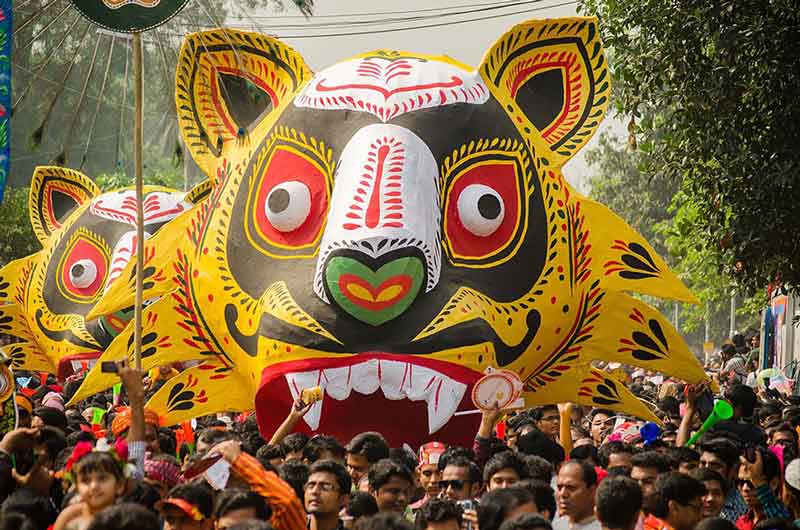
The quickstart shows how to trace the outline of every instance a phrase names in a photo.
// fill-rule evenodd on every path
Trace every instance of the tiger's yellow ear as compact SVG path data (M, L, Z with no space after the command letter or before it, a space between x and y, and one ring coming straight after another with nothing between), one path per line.
M560 166L572 157L591 137L603 119L610 97L610 78L603 48L598 32L597 19L592 16L530 21L516 26L504 35L486 54L480 68L480 73L494 96L501 104L523 136L539 149L551 151L544 157Z
M32 226L35 233L40 242L44 243L54 231L60 228L70 213L99 194L100 190L90 178L80 172L56 166L40 166L35 169L31 183L29 198L29 213Z
M217 174L217 162L246 147L248 134L284 105L291 101L294 95L312 75L301 56L288 46L266 35L229 29L218 29L188 35L184 40L178 61L176 80L176 102L179 122L186 146L201 169L214 179Z

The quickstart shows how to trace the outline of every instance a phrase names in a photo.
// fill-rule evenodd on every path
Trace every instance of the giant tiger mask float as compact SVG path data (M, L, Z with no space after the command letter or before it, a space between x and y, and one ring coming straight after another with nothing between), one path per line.
M658 312L626 291L692 302L696 300L646 241L607 208L574 192L559 169L588 141L601 122L611 93L609 74L595 18L531 21L513 28L492 47L477 70L446 57L382 50L366 53L312 75L297 51L265 35L220 29L189 35L182 46L177 75L177 107L184 138L196 161L214 180L214 192L179 238L167 227L148 242L146 297L163 296L145 311L143 335L144 367L189 360L200 362L166 383L148 404L170 423L222 410L256 410L262 432L269 436L304 387L322 386L325 396L305 417L305 429L347 437L365 430L380 430L393 442L419 443L430 438L463 443L474 435L477 416L453 414L473 408L469 391L488 369L511 370L522 380L527 405L572 401L652 418L652 413L619 382L592 367L593 359L629 363L698 383L706 375L677 332ZM119 282L96 305L94 315L109 314L132 303L132 282ZM115 378L94 368L75 400L112 385ZM105 354L110 361L132 356L131 329L122 333Z
M0 332L14 336L19 340L6 348L13 368L54 373L64 377L94 363L114 338L126 327L132 316L132 304L92 321L85 318L96 302L120 275L136 250L136 197L133 188L102 193L90 178L76 171L63 168L46 166L37 168L32 178L29 199L29 212L33 230L44 248L40 252L10 263L0 271ZM144 186L145 236L153 234L163 225L188 211L211 191L207 181L188 193L155 186Z

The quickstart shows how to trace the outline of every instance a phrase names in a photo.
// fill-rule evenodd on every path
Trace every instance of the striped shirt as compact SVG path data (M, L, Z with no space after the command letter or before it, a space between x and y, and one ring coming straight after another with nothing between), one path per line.
M250 486L251 490L266 499L272 510L271 524L277 530L305 530L307 520L305 510L293 489L273 472L266 471L256 459L243 451L232 465L233 470Z

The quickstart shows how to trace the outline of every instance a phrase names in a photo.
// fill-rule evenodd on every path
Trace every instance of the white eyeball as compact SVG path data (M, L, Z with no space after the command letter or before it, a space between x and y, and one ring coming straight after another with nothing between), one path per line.
M479 237L487 237L496 231L502 223L504 218L504 203L498 192L487 186L480 184L472 184L465 187L459 195L457 203L458 214L461 222L468 231Z
M98 272L97 267L94 262L89 259L84 259L74 262L69 270L70 279L73 285L78 288L88 288L94 283L97 278Z
M287 181L277 186L271 190L264 205L266 216L275 229L285 233L294 231L302 225L308 217L311 209L311 196L309 188L303 183L298 181Z

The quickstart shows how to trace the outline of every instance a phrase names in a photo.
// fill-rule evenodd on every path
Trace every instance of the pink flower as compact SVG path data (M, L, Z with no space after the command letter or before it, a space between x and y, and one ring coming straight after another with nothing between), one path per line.
M128 444L124 438L116 438L114 445L114 450L119 460L123 462L127 462L129 457Z

